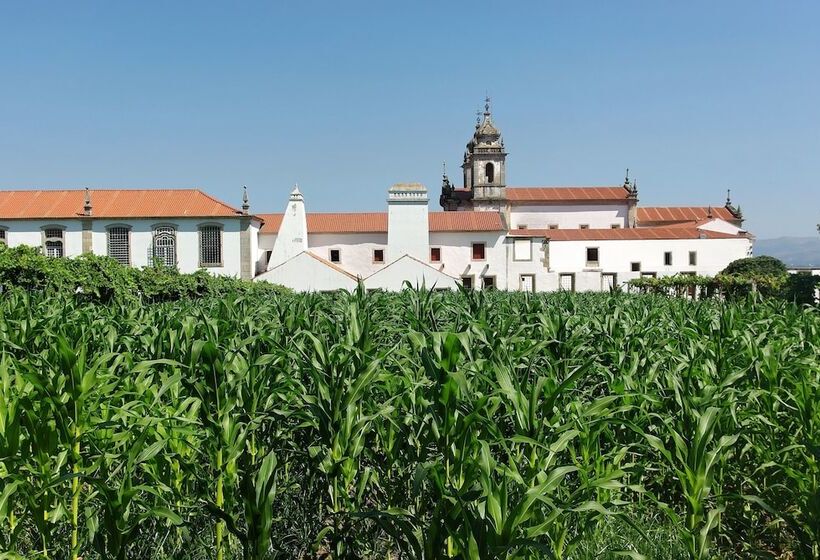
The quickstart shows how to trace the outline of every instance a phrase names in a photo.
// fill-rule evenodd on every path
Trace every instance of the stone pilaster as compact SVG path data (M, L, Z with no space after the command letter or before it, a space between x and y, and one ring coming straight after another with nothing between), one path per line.
M253 279L253 265L251 253L251 217L242 217L240 220L240 276L242 279L249 280Z
M92 225L93 223L91 219L82 219L82 253L93 253L92 232Z

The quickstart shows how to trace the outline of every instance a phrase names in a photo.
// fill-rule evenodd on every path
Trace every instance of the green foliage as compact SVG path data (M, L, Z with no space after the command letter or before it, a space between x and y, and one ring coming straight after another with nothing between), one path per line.
M783 297L798 304L812 304L817 303L816 291L820 285L820 276L813 275L805 270L794 274L790 274L783 289Z
M107 304L77 298L70 290L5 292L0 301L0 551L0 557L55 558L329 558L498 559L784 557L820 559L820 311L775 299L689 301L653 295L405 291L401 293L303 294L257 290L226 282L195 298L156 297L156 305L117 297ZM157 278L151 293L162 294L163 271L151 271ZM188 279L187 295L199 294L199 277Z
M183 274L174 269L161 266L146 267L141 269L126 267L108 257L85 254L75 258L48 258L37 248L22 246L10 248L0 245L0 289L9 290L18 288L27 291L58 292L74 294L80 299L107 302L115 300L139 300L149 302L158 302L207 296L217 296L235 292L247 294L259 294L286 291L284 288L265 283L252 283L228 277L215 277L203 270L190 274Z
M721 273L725 275L735 275L748 277L771 276L779 277L787 275L787 270L785 264L777 258L766 256L755 256L736 260L729 264Z

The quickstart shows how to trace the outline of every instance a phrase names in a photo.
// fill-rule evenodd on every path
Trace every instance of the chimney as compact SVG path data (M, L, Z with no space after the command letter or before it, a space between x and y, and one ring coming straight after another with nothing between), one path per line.
M89 187L85 187L85 194L83 210L83 216L92 216L92 205L90 195Z
M427 262L429 249L428 197L426 188L421 183L402 183L393 185L388 192L388 240L387 255L388 261L395 261L403 256L408 255Z
M268 270L283 263L308 249L306 217L304 198L297 185L292 191L278 231L268 266Z

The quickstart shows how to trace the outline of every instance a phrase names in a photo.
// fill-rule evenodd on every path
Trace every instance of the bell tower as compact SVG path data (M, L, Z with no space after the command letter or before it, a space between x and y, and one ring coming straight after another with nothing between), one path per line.
M474 210L500 210L506 198L506 153L500 131L496 127L492 120L489 97L486 97L483 118L476 123L476 127L473 137L468 144L462 166L464 173L464 186L471 191Z

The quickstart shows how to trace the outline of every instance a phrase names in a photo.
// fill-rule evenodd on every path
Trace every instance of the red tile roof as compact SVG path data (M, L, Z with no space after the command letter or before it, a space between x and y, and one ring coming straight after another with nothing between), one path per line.
M637 210L637 219L639 223L664 223L698 221L706 219L709 213L709 207L639 207ZM736 221L737 219L724 205L711 208L712 216L727 221Z
M306 217L308 233L387 233L388 212L370 212L368 213L308 213ZM461 231L504 231L500 215L495 212L429 212L429 232ZM258 214L265 222L261 229L261 233L277 233L282 219L282 214Z
M519 237L544 237L554 241L634 240L691 239L705 238L712 239L737 238L745 237L744 234L735 235L726 233L697 229L696 227L682 227L649 227L610 229L524 229L510 230L508 236Z
M142 189L138 190L116 189L89 190L92 207L92 218L161 218L184 217L234 217L242 213L238 210L197 189ZM0 191L0 219L56 219L77 218L83 216L85 190L29 190L27 191Z
M527 202L564 202L587 201L625 201L629 193L622 185L617 187L506 187L506 196L509 201L522 203Z

